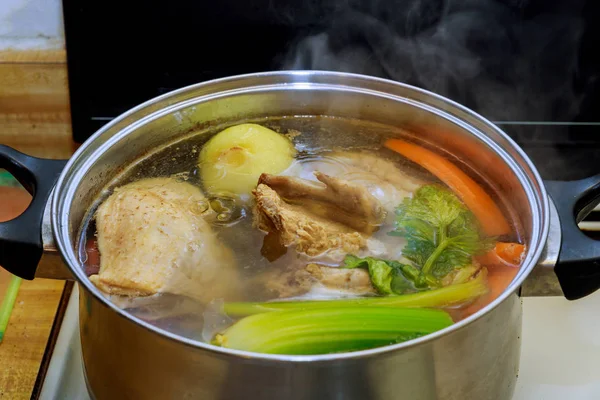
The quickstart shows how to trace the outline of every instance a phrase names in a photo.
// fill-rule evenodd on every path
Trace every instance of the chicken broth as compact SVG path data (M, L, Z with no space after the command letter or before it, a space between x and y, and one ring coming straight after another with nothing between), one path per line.
M516 274L525 250L520 241L518 224L502 215L511 215L489 186L481 186L501 215L466 201L446 186L449 178L463 185L480 185L461 176L437 176L429 173L427 165L403 154L404 146L417 146L399 139L399 130L360 121L308 116L261 120L187 137L133 164L108 186L84 223L80 250L81 262L92 282L116 304L142 320L182 336L222 346L266 353L303 354L357 350L409 340L442 328L477 311L502 292ZM313 327L299 338L278 337L274 342L249 343L242 338L293 327L295 322ZM363 308L364 321L377 335L344 332L355 312ZM488 235L489 222L498 227L498 217L510 227ZM327 331L322 342L308 340L315 328ZM408 329L414 318L422 322ZM429 161L443 158L437 154Z

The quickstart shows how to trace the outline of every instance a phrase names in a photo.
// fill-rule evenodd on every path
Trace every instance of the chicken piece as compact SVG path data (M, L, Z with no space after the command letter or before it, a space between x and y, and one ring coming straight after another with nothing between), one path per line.
M132 296L147 296L159 293L168 293L187 296L203 301L235 293L238 281L233 256L230 250L221 244L203 217L207 209L207 201L199 189L191 184L168 178L152 178L131 183L117 189L98 209L95 216L98 236L98 246L101 257L99 273L89 278L101 290L109 294Z
M363 187L350 182L329 176L317 171L314 174L318 182L286 176L278 176L267 174L261 174L258 184L264 184L275 190L280 197L295 204L300 203L304 208L308 208L312 212L328 219L342 223L360 232L371 233L379 227L385 218L386 214L379 201L375 198Z
M267 290L280 298L288 298L302 295L310 291L310 290L317 281L309 272L304 269L288 268L282 270L273 270L266 274L260 277L262 283Z
M310 274L326 287L333 289L337 289L347 291L357 295L369 294L373 294L377 293L371 282L369 274L366 270L357 268L351 269L324 266L316 264L309 264L306 269Z
M288 203L281 198L277 192L261 182L253 192L255 199L254 224L261 230L268 233L277 233L277 238L284 247L294 246L297 252L312 256L320 255L326 252L335 252L338 259L348 253L357 254L361 248L366 247L367 241L365 237L351 228L338 222L331 221L325 218L307 211L303 206Z
M289 298L302 296L310 292L314 294L315 288L320 287L327 290L317 289L319 296L331 297L336 298L342 293L359 296L377 293L371 282L368 272L362 269L347 269L322 265L312 263L303 268L288 268L281 270L273 270L260 277L260 283L270 292L280 298Z
M393 218L395 209L405 197L409 197L417 188L424 184L422 180L408 175L403 171L392 161L370 152L333 152L324 153L322 157L306 160L299 160L281 174L315 181L314 171L317 171L349 181L355 185L366 188L369 193L379 201L388 213L389 219Z

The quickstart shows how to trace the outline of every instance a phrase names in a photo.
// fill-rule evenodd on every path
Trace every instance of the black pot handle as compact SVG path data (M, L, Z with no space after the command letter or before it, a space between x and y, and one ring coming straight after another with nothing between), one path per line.
M35 158L24 154L4 145L0 145L0 167L10 172L27 190L33 197L32 202L24 213L11 221L0 223L0 265L8 271L22 278L30 280L34 278L37 267L43 253L42 230L43 215L51 192L61 172L66 164L66 160L52 160Z
M578 225L593 209L600 201L600 174L592 177L577 181L545 181L546 187L557 208L560 220L562 233L562 241L559 255L555 271L565 296L569 300L579 299L592 293L600 288L600 242L592 239L581 232Z

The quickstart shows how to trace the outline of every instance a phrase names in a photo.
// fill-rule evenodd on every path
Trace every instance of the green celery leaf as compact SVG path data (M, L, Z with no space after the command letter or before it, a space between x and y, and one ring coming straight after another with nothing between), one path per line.
M405 220L420 220L430 225L435 228L449 225L459 217L460 213L466 209L457 197L450 191L437 185L426 185L419 188L413 198L405 198L402 203L397 209L398 223L401 227Z
M405 275L401 269L393 269L393 275L391 279L390 286L391 291L396 294L403 294L410 293L415 291L415 285L414 281L412 281Z
M391 288L391 282L394 275L393 268L387 264L385 260L381 260L370 257L361 258L349 254L345 258L341 267L350 269L357 268L367 269L372 283L376 290L381 294L389 295L394 293Z
M405 258L409 260L419 267L423 266L435 250L436 248L435 244L431 241L420 240L407 237L407 243L403 250L402 254Z
M393 261L383 260L370 257L361 258L349 254L345 258L341 268L360 268L368 270L371 282L378 292L385 295L410 293L416 291L416 286L414 280L419 275L419 271L412 266Z
M388 265L385 261L379 260L370 260L368 269L372 284L380 294L389 295L394 293L391 287L392 281L395 275L393 268Z
M471 211L450 190L438 185L425 185L418 189L412 198L406 198L396 210L397 216L395 234L406 238L407 244L403 250L403 256L412 262L416 268L423 270L420 279L414 279L418 286L428 282L436 285L445 276L454 270L462 268L472 263L472 257L488 250L493 243L494 239L486 239L482 238L478 221Z
M365 269L368 268L368 259L370 259L370 257L364 258L360 258L356 256L349 254L345 256L345 257L342 264L342 268L352 269L357 268L361 268Z

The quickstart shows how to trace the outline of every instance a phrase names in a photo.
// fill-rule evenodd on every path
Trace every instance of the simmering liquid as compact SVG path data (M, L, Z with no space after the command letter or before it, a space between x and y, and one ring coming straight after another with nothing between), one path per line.
M315 284L307 291L293 281L293 273L311 263L335 267L340 266L340 260L327 252L316 256L308 256L278 245L277 240L257 229L254 214L254 200L252 195L234 195L230 193L210 193L203 185L198 158L205 143L216 133L194 135L166 147L130 167L104 191L98 205L117 187L146 178L155 177L168 177L197 186L206 195L206 201L195 204L199 212L210 211L205 218L221 243L231 250L242 286L234 296L236 301L267 301L277 299L324 299L356 296L346 291ZM398 137L405 134L396 129L358 121L309 116L266 120L256 122L290 138L297 152L294 162L282 174L314 181L314 171L320 171L363 185L369 185L368 175L342 155L349 153L386 160L399 169L417 186L431 183L440 184L439 180L421 167L382 147L382 142L389 137ZM134 297L106 295L116 304L137 317L158 327L191 339L208 341L216 334L234 321L223 313L221 307L230 298L213 298L207 303L187 297L164 293L150 296ZM359 256L380 256L390 259L400 259L406 242L404 238L388 235L395 229L393 212L389 214L369 238L372 242ZM88 275L97 274L102 255L98 253L96 242L95 208L90 210L81 230L80 255L82 265ZM496 268L491 276L506 276L509 283L517 270L511 269L503 270ZM512 221L514 233L502 239L519 242L519 227ZM383 205L388 201L396 206L403 198L385 199L385 193L380 193ZM467 315L459 308L451 311L455 321ZM493 193L492 188L486 187L488 193Z

